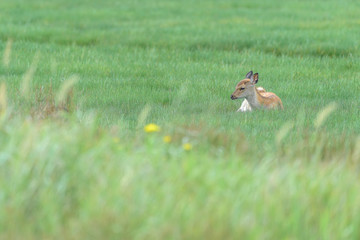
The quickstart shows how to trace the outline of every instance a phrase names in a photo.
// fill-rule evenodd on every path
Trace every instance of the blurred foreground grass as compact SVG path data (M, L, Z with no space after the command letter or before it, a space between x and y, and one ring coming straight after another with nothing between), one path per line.
M232 137L212 129L197 129L163 128L153 125L131 134L120 127L100 128L95 116L87 115L58 113L42 120L26 117L14 117L2 101L2 111L0 129L0 239L249 239L360 239L360 189L357 184L360 179L360 138L352 137L331 138L321 126L333 109L332 105L320 113L312 130L297 131L290 122L276 132L276 146L255 146L245 140L242 136ZM296 134L298 142L287 141L287 134Z

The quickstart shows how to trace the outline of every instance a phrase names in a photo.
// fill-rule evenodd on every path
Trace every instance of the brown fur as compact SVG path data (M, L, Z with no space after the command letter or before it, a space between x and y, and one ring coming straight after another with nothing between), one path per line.
M256 96L259 103L269 109L282 109L283 111L283 105L281 100L275 93L269 92L261 92L256 89L257 94Z
M256 87L257 91L260 93L264 93L267 91L262 87Z
M249 79L244 79L237 84L235 90L231 96L231 99L246 98L249 102L252 108L259 108L263 107L267 109L283 109L283 105L281 100L276 94L271 92L267 92L264 90L258 90L255 86L254 82ZM252 98L252 100L250 94L255 94L256 98L256 100ZM255 84L257 81L258 76L256 73L255 75L256 79Z

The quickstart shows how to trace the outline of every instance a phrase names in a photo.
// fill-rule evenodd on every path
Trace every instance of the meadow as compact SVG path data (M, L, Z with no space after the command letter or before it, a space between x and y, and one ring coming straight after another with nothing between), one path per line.
M359 188L360 134L360 69L359 28L360 2L350 0L276 1L214 1L177 1L153 0L147 1L31 0L0 1L0 172L0 239L290 239L360 239L360 192ZM279 96L284 104L284 111L257 111L246 113L236 113L242 102L229 99L236 85L251 70L259 73L259 85ZM160 126L155 132L143 131L149 122Z

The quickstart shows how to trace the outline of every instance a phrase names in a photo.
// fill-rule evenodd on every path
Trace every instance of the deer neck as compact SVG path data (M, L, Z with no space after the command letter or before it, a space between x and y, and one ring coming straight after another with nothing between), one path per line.
M257 90L255 86L251 91L248 96L245 97L249 104L252 108L259 108L261 107L261 103L260 102L263 97L260 94Z

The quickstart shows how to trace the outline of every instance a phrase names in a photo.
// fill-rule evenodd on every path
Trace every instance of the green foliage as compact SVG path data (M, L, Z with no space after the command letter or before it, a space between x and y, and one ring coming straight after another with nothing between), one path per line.
M13 0L0 2L0 81L0 239L306 239L360 239L360 207L359 172L360 148L359 101L360 55L358 31L360 3L350 0L309 1L221 0L202 1L146 0L128 1ZM242 101L229 100L234 88L250 69L259 73L259 86L277 94L283 101L285 111L257 111L249 113L236 113ZM150 122L158 124L162 131L153 126L148 134L142 130Z
M102 116L100 122L104 127L120 123L134 129L139 114L146 105L153 107L147 120L164 125L184 125L189 126L200 123L229 132L238 127L257 142L269 141L274 138L273 132L298 114L299 107L306 113L305 121L314 117L318 111L331 102L336 102L341 106L326 124L328 130L337 133L360 133L358 95L360 66L357 29L358 3L353 1L270 1L110 1L22 1L0 2L2 22L0 29L0 49L6 45L7 39L12 39L12 50L8 68L0 67L0 77L8 83L11 98L21 102L17 95L24 75L37 60L37 67L31 83L33 87L50 85L57 89L64 80L75 74L80 77L75 90L77 107L84 111L95 110ZM247 114L235 113L242 101L231 101L230 96L237 82L241 80L250 69L260 73L259 85L281 97L286 111L276 113L258 112Z
M160 239L264 239L358 239L360 235L359 229L360 191L356 184L359 180L360 139L331 139L325 131L318 130L314 133L308 133L296 145L285 142L286 133L278 142L276 147L261 150L258 146L252 146L239 136L227 141L227 136L210 129L194 134L195 130L177 129L165 129L160 132L140 133L130 136L119 129L100 129L92 117L88 117L87 123L49 121L13 120L1 125L0 163L1 167L0 182L1 195L0 202L0 239L41 239L50 238L73 239L147 239L151 238ZM184 138L195 146L186 152L182 146ZM169 134L174 137L170 143L163 142L162 137Z

